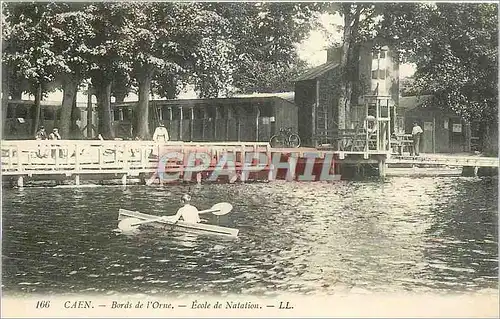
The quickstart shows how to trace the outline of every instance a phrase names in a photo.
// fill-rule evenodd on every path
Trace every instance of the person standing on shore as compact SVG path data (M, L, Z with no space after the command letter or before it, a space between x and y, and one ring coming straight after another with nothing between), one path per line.
M157 143L165 143L169 141L169 135L168 131L163 123L160 123L160 125L158 127L157 126L153 135L153 140Z
M412 133L413 143L413 153L415 156L419 156L420 141L421 135L423 132L422 128L419 126L417 122L414 122L413 125Z
M150 156L151 157L159 157L160 155L160 145L167 143L169 140L169 135L168 131L163 123L160 123L158 127L156 127L156 128L153 135L153 141L157 144L156 148L157 154L154 154L153 148L151 151Z

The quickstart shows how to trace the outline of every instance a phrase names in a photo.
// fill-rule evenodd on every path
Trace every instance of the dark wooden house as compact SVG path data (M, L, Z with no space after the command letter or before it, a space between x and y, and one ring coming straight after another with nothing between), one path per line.
M297 131L297 109L292 100L270 95L262 96L257 96L222 98L163 100L150 100L150 129L152 133L159 123L164 123L168 130L171 140L182 141L266 141L282 127L292 127L293 130ZM115 133L119 137L129 138L134 136L132 129L133 111L137 102L128 102L113 105Z
M424 107L424 102L429 100L431 96L426 95L418 97L416 96L400 97L399 101L398 114L399 112L399 121L402 122L400 126L406 134L410 134L413 126L413 122L418 122L424 132L421 138L421 152L426 153L453 153L466 152L470 151L471 131L470 125L459 116L451 111L447 111L436 107L430 106Z
M363 125L366 117L366 108L368 102L364 100L364 96L387 96L387 106L390 110L391 132L395 129L396 107L399 95L399 66L394 52L387 47L375 48L370 41L356 48L359 55L359 61L355 66L356 80L353 85L350 105L345 119L346 127L339 130L339 110L338 101L340 85L340 62L342 55L341 47L328 50L327 63L311 69L294 79L295 85L295 103L298 107L299 119L298 130L304 145L315 146L320 142L333 143L339 135L344 134L346 130L354 130Z

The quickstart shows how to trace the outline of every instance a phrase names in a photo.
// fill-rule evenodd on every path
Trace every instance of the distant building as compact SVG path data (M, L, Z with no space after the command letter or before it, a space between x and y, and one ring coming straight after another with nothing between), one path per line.
M444 110L441 108L430 106L424 107L425 102L430 101L431 95L423 95L421 96L414 96L400 97L398 111L400 118L403 122L400 126L404 128L405 133L410 134L412 129L413 122L418 122L424 132L421 138L421 152L426 153L452 153L469 152L474 146L475 142L478 138L472 135L471 130L471 126L459 116L450 110Z
M339 110L338 101L340 79L339 68L340 60L343 53L341 47L328 50L327 62L306 72L295 79L295 102L298 108L299 132L304 145L315 146L319 140L333 143L336 136L340 134L338 123ZM391 132L394 132L397 124L395 111L399 97L399 64L394 52L387 47L383 47L375 50L371 41L359 46L359 62L356 66L356 73L358 80L352 89L350 114L346 114L347 130L353 129L362 125L366 117L365 113L364 96L369 95L387 96L387 107L390 111L391 125Z
M198 99L150 100L150 129L151 133L159 123L164 123L169 131L170 139L180 141L266 141L282 127L290 127L297 132L297 109L293 102L294 92L277 93L244 95L227 98ZM34 101L26 100L13 101L9 100L4 139L31 139L35 137L32 135L35 116L35 108ZM137 102L112 103L113 116L112 123L116 137L128 139L135 137L132 128L134 110ZM40 125L44 125L48 131L55 127L59 118L61 103L54 101L42 101ZM80 137L87 138L87 103L78 102L76 106L78 110L78 124L80 131ZM95 103L91 103L93 107L92 122L92 137L97 136L98 119Z
M33 136L36 114L36 107L33 100L9 100L6 113L1 116L5 116L5 126L3 129L3 139L34 139L34 134ZM57 120L60 115L61 101L41 101L40 106L41 109L39 126L43 125L49 133L57 124ZM87 103L77 102L76 107L78 111L76 117L78 119L77 123L80 129L81 135L85 137L85 128L87 121L86 113ZM97 112L93 112L94 123L97 123Z
M279 93L277 94L257 94L224 98L157 100L150 101L150 128L152 132L157 124L164 123L168 130L171 140L186 141L266 141L282 127L289 127L297 131L297 109L293 101L293 93ZM135 135L132 130L133 114L137 102L127 102L118 104L113 104L115 133L119 137L131 138Z

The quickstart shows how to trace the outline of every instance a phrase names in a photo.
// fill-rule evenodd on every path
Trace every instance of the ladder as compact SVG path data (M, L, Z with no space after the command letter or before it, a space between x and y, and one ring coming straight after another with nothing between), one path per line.
M326 108L318 106L316 109L316 124L315 122L316 130L317 140L319 144L328 143L328 113Z

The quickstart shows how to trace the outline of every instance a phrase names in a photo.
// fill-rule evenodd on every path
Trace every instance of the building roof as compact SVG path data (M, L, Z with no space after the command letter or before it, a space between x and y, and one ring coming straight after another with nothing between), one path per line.
M60 108L62 104L62 101L41 100L40 102L40 106L45 109L49 108L56 109ZM31 106L35 104L35 101L31 100L8 100L8 103L11 104L20 105ZM76 104L77 108L87 108L87 102L77 102ZM93 106L96 103L92 103Z
M294 100L295 92L291 91L293 92L289 92L269 93L262 93L242 94L235 94L231 97L238 98L246 98L267 97L277 97L288 101L294 104Z
M267 101L276 100L281 100L285 101L291 105L294 105L294 102L277 96L272 95L270 96L251 96L237 97L215 98L182 99L160 100L150 100L148 105L163 106L170 106L193 107L203 105L214 105L235 104L239 104L247 102L260 103ZM113 103L112 102L112 106L117 107L128 107L136 105L139 101L129 101L131 102Z
M335 61L331 61L326 63L319 66L313 68L307 71L303 74L291 80L295 82L310 80L315 79L321 76L325 73L336 68L339 64Z

